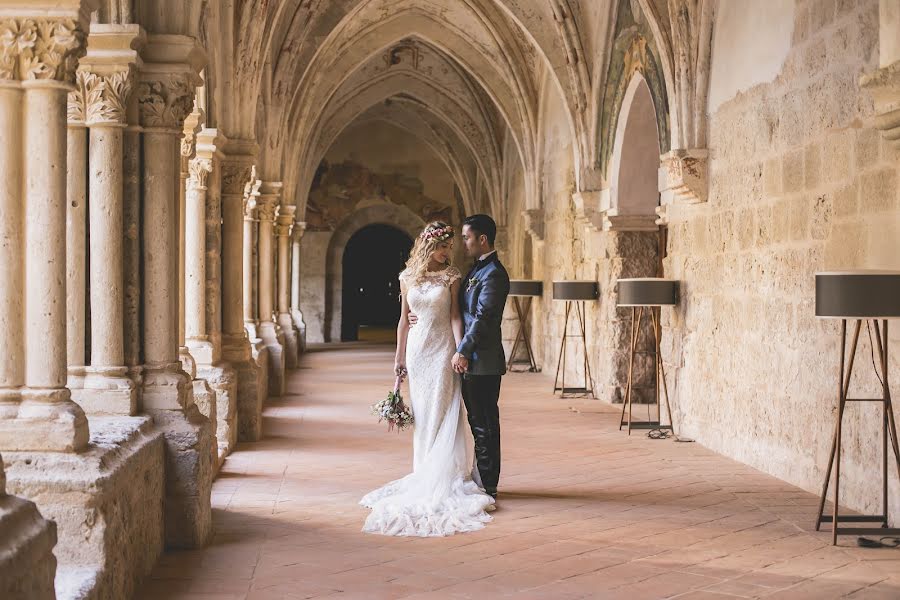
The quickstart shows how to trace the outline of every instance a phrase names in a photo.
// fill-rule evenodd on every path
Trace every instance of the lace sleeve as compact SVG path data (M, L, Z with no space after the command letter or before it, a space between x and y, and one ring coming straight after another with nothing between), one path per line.
M454 283L462 278L462 274L460 272L457 268L451 266L447 268L446 279L448 287L453 285Z

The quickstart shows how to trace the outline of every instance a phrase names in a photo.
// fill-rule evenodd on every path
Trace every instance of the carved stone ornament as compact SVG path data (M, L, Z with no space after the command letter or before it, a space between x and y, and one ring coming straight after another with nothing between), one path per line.
M535 241L542 241L544 238L544 209L534 208L532 209L527 209L522 212L522 216L524 220L526 230L532 237Z
M292 231L292 235L297 241L301 240L305 232L308 224L304 221L295 221Z
M76 72L75 89L68 94L67 99L67 122L71 124L84 124L86 119L84 79L83 72Z
M708 151L704 149L692 149L688 150L678 149L669 152L661 156L661 169L664 175L660 190L664 199L669 194L674 201L685 203L699 203L707 201L708 191L707 166Z
M277 207L276 198L272 195L267 197L260 197L257 204L258 213L260 221L267 222L274 222Z
M77 79L82 80L87 123L113 123L124 124L126 117L126 107L133 83L133 78L130 71L123 70L106 75L101 75L89 72L81 71L77 72Z
M54 80L73 84L78 60L86 52L85 35L76 20L69 18L1 18L0 23L0 79L25 81L32 80Z
M196 190L205 190L208 186L208 178L212 170L212 164L211 160L202 158L195 158L189 162L189 176L187 184L189 189Z
M138 88L141 124L144 127L174 129L181 130L185 119L193 108L195 88L187 74L168 74L155 79L142 81Z
M251 172L251 166L240 164L224 164L222 170L222 193L231 195L238 194L243 195L245 184L250 180Z
M185 133L181 140L180 153L183 158L191 158L194 154L195 148L196 136L191 132L185 132Z
M861 87L869 91L873 98L875 106L875 115L871 122L873 126L882 131L883 137L893 146L900 149L900 60L887 66L863 75L860 80Z

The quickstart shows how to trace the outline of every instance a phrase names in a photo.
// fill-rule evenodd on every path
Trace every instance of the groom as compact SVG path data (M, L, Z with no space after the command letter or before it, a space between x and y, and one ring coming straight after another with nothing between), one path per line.
M462 392L475 442L475 454L479 473L486 492L496 499L500 470L501 448L498 402L502 376L506 371L506 362L502 343L501 324L504 307L510 288L509 277L494 248L497 228L491 216L479 214L466 218L463 223L462 234L466 256L478 259L460 286L460 305L465 329L463 337L452 360L454 371L463 374Z

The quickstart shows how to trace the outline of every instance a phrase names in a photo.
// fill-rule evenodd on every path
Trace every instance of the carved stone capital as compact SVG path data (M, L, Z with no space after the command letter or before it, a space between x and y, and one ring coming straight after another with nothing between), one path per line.
M127 69L106 74L101 74L80 70L76 73L76 90L81 89L84 101L85 121L88 125L103 124L125 124L127 105L133 86L134 79L131 70Z
M193 78L187 73L144 73L138 87L138 99L141 125L146 128L157 128L173 130L181 133L187 116L193 109L195 89Z
M543 241L544 237L544 210L539 208L534 208L532 209L527 209L522 212L522 215L527 233L532 236L534 241Z
M255 178L256 174L255 165L251 171L251 180L245 185L245 189L243 201L243 211L245 220L257 220L257 209L259 202L258 200L260 195L259 191L262 181Z
M221 189L223 194L234 195L243 195L244 190L247 183L251 177L251 165L231 162L227 162L222 164L222 172Z
M208 178L212 171L212 160L201 158L195 158L189 162L189 176L187 184L189 190L204 190L208 189Z
M307 228L307 223L304 221L296 221L292 230L292 236L295 241L299 242L302 238Z
M276 235L286 237L290 236L291 231L295 218L296 206L287 205L283 205L279 207L276 226Z
M16 18L0 18L0 80L15 80L19 81L52 80L69 84L73 83L78 60L85 52L85 33L76 18Z
M862 76L859 84L872 95L875 106L876 114L872 121L873 126L882 131L883 136L894 147L900 149L900 60Z
M704 149L674 149L660 157L661 164L659 174L659 189L662 203L680 202L689 204L706 202L708 197L708 151Z
M259 217L261 222L269 222L274 223L275 219L277 204L277 197L270 195L263 195L258 198L257 209Z
M618 215L616 209L611 209L603 213L603 231L656 231L658 228L656 215Z
M586 227L595 231L600 230L600 217L603 206L603 199L605 190L586 190L574 192L572 196L573 203L575 207L576 218Z

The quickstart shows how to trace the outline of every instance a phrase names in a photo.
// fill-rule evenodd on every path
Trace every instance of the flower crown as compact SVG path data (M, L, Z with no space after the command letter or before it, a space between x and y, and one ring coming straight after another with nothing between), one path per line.
M419 236L424 240L433 240L444 241L453 236L454 230L452 226L448 225L447 226L431 229L424 230Z

